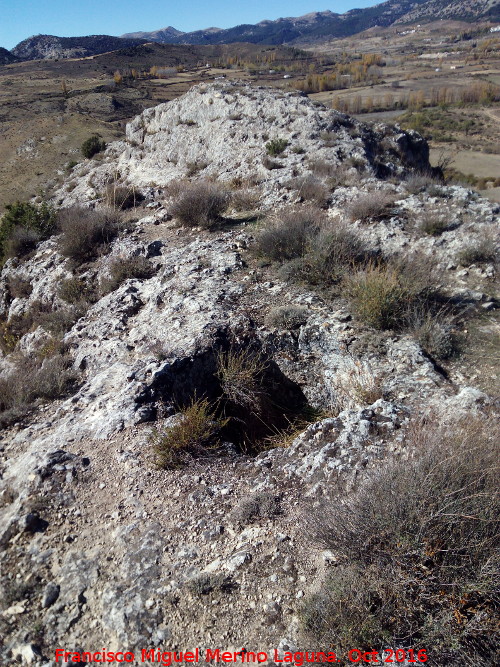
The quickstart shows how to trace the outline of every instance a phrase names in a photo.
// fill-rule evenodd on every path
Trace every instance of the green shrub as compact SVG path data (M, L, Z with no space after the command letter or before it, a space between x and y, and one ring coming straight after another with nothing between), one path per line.
M276 138L269 141L266 145L266 150L268 155L275 157L282 154L287 147L289 143L288 141L282 138Z
M58 217L58 221L62 233L59 238L59 250L61 254L72 259L77 264L95 259L99 254L103 254L109 250L110 243L118 234L121 229L121 218L118 212L109 210L101 211L79 207L73 207L60 210Z
M207 399L193 399L191 403L181 411L178 421L172 426L153 431L151 438L158 465L163 468L173 468L177 467L193 457L207 456L211 451L219 445L219 434L222 428L226 425L228 420L215 416L214 408Z
M39 205L23 202L17 202L6 206L6 212L2 218L0 224L0 258L3 262L7 257L21 256L33 250L38 242L47 238L56 231L56 215L54 210L45 202Z
M222 215L229 205L230 201L230 195L226 190L214 183L207 181L200 181L187 185L185 188L176 198L170 210L171 214L178 219L181 225L189 227L201 227L205 229L210 229L217 225L222 219Z
M497 620L496 611L500 510L497 478L499 429L495 419L484 416L461 426L433 427L420 425L406 437L407 457L393 459L373 470L358 487L358 492L333 498L308 517L315 538L336 556L338 564L327 576L317 592L307 599L301 610L302 627L310 648L330 646L340 655L355 647L363 651L397 647L420 649L427 648L435 666L460 667L466 654L469 665L495 664L496 641L493 629Z
M81 151L84 157L89 159L98 153L105 150L107 144L99 136L93 135L83 142L81 146Z
M63 280L58 289L58 296L64 301L73 305L79 304L83 302L92 303L96 300L96 296L93 286L89 284L88 280L73 276L73 277Z
M154 273L153 267L147 258L143 256L135 256L124 259L117 259L111 265L109 270L110 276L101 282L101 293L107 294L117 289L125 280L134 278L139 279L146 279L151 278Z

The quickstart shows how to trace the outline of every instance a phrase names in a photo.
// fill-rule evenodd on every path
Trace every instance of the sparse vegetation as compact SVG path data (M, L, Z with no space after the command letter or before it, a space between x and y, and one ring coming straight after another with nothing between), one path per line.
M248 348L244 349L232 348L226 352L220 352L217 358L217 377L220 383L225 399L239 406L259 411L260 399L263 393L263 377L268 364L262 355Z
M330 221L319 209L311 208L290 209L282 211L272 224L263 229L257 239L257 252L273 261L284 263L280 274L286 279L303 281L313 285L326 286L339 282L346 271L357 265L364 265L368 260L371 254L356 234L344 225Z
M281 510L280 501L279 497L272 493L267 491L262 491L253 494L242 499L232 512L232 520L243 526L262 520L269 520L280 514Z
M475 422L453 427L418 426L407 437L408 457L388 461L367 475L356 493L342 496L322 505L311 521L316 539L339 558L339 565L330 572L318 592L309 597L302 608L301 619L307 640L319 648L329 644L341 655L354 646L362 650L380 650L390 646L413 648L431 647L434 665L460 665L466 653L471 665L492 664L495 648L493 628L495 623L496 554L499 546L499 511L497 442L500 435L495 419L483 417Z
M16 362L14 371L0 380L0 426L7 426L25 417L37 405L39 401L55 399L67 393L75 383L77 377L71 366L71 359L64 353L59 353L59 347L55 347L56 354L47 356L43 355L27 357L22 355Z
M457 257L458 262L463 266L467 267L473 264L479 264L491 262L495 262L497 257L494 238L484 238L478 240L474 243L458 252Z
M170 210L173 216L178 219L181 225L188 227L200 227L206 229L210 229L216 226L222 220L222 216L228 207L230 202L230 194L222 187L214 183L207 181L199 181L188 185L176 198Z
M101 290L102 294L107 294L117 289L125 280L134 278L139 279L149 279L154 273L154 268L148 259L143 256L133 256L128 258L116 259L111 265L109 269L109 277L105 279L101 282Z
M315 205L319 207L325 207L329 198L329 192L325 185L317 178L311 175L293 179L286 184L287 187L296 190L300 198L304 201Z
M375 191L375 192L360 194L347 208L347 215L353 221L360 220L364 222L371 219L378 219L387 216L390 211L390 207L394 204L395 196L383 191Z
M279 306L271 309L265 319L266 325L269 327L273 327L285 329L294 329L305 323L309 315L309 311L308 308L301 306L288 305L286 306Z
M104 199L106 206L112 209L124 210L134 208L143 198L140 193L136 191L133 187L122 185L115 183L109 183L106 187Z

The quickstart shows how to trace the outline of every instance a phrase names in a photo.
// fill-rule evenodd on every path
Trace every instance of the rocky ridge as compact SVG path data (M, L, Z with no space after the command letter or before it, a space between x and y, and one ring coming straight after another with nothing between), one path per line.
M109 254L84 267L83 280L102 282L116 258L145 257L154 265L154 276L128 280L95 302L63 337L80 383L72 396L41 406L29 419L6 430L1 439L2 563L11 591L1 613L4 659L30 664L53 664L53 646L139 650L157 645L185 648L218 645L229 650L295 647L298 638L297 606L317 572L332 563L332 554L311 552L302 533L304 504L328 495L331 484L339 480L349 488L362 473L388 456L404 456L405 427L416 414L438 412L450 419L479 410L491 400L457 371L445 373L410 334L388 332L378 337L356 321L344 300L329 301L321 293L263 274L250 257L257 233L251 216L231 217L229 225L213 231L179 228L169 212L172 182L189 177L214 179L259 190L261 216L301 202L300 192L288 185L292 178L312 175L311 156L341 173L343 182L332 190L326 214L334 221L344 217L348 204L363 193L392 195L392 212L377 222L352 221L352 226L373 250L394 257L411 249L431 258L450 278L450 294L475 306L495 305L491 295L495 266L471 266L463 275L451 259L477 235L497 233L499 208L464 188L440 186L410 194L405 177L429 168L427 145L419 135L380 125L372 127L316 105L301 95L225 83L194 88L179 100L146 111L127 125L127 140L110 144L101 160L88 161L74 168L70 182L55 196L58 206L96 206L109 180L140 190L146 200L129 227L112 245ZM237 454L229 442L226 457L198 462L180 471L157 470L151 461L150 422L173 423L179 400L214 393L214 360L231 342L250 343L271 361L275 390L291 397L303 396L312 408L326 413L293 437L289 447L276 447L254 457ZM27 311L37 301L63 306L57 286L76 272L52 238L39 244L32 256L23 261L9 259L2 270L3 299L0 310L6 320ZM444 206L452 225L438 237L417 235L407 219L428 207ZM264 317L271 307L286 304L300 306L306 315L298 328L269 327ZM242 525L242 503L256 494L271 494L278 510L256 522ZM380 382L382 396L366 405L344 391L353 374ZM15 353L34 354L47 343L48 332L41 325L19 339ZM266 143L277 137L289 142L274 169L265 168ZM30 281L31 294L8 300L8 283L14 279ZM0 377L7 377L14 361L11 354L0 359ZM217 596L198 596L203 585L216 587Z

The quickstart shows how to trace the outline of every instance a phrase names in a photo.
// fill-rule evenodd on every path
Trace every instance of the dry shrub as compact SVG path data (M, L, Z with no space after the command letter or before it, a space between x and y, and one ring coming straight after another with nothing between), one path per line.
M433 294L432 278L428 273L424 275L425 267L420 267L414 262L409 261L405 263L385 265L381 263L371 262L364 268L344 277L343 285L358 317L365 323L378 329L399 329L407 326L415 310L420 309L425 312Z
M412 173L407 176L404 182L405 187L408 193L412 194L416 194L420 193L425 190L431 186L435 186L440 184L440 181L435 177L430 174L422 173Z
M258 192L250 189L240 189L232 193L231 198L231 206L236 212L252 211L258 208L260 199Z
M365 405L371 405L378 400L383 397L382 379L372 368L369 362L356 359L347 359L344 364L338 371L335 378L336 384L336 409L342 410Z
M272 308L266 316L265 322L268 327L287 329L294 329L302 325L307 321L309 314L309 309L303 306L286 305Z
M379 219L390 215L390 208L394 205L395 197L393 194L381 191L375 191L370 193L363 193L347 207L347 215L352 222L357 220L366 221L370 219Z
M136 191L134 187L122 185L112 182L107 185L106 187L104 199L107 207L114 209L124 210L136 207L143 199L143 197L140 193Z
M8 239L4 245L4 255L6 258L17 257L22 257L32 252L43 237L41 233L37 230L22 226L20 226L13 229Z
M143 280L150 278L154 275L154 268L148 259L143 256L134 256L128 258L116 259L111 265L109 269L110 274L108 278L102 280L101 285L101 293L104 295L116 290L125 280L134 278Z
M486 237L474 241L474 243L469 246L464 248L457 253L457 259L460 265L467 267L473 264L496 262L498 254L496 248L496 242L494 238Z
M274 261L285 261L300 257L305 254L310 237L318 233L325 220L325 215L319 210L311 207L302 209L287 209L277 213L276 217L272 224L262 230L257 239L257 252L262 255Z
M422 212L419 217L418 226L420 232L432 236L438 236L449 229L451 225L448 215L450 214L445 210L444 211L438 208L434 209L429 209Z
M51 400L63 396L69 391L76 381L76 373L72 370L70 358L64 354L56 353L60 348L56 346L54 356L46 355L41 355L37 357L22 357L18 360L14 371L5 378L0 379L0 425L7 426L22 418L32 410L40 400Z
M120 231L121 227L121 218L119 212L107 209L100 211L78 207L71 207L60 211L58 215L58 222L62 233L59 238L59 249L62 255L70 258L77 264L92 260L108 251L110 244Z
M305 201L320 207L326 207L329 197L329 192L325 185L317 178L311 175L308 176L300 177L293 179L286 184L287 187L297 191L300 198Z
M320 159L315 159L309 161L308 165L310 170L317 176L330 177L334 177L336 174L339 168L338 166L330 162Z
M484 415L475 421L447 427L418 425L407 436L408 457L387 462L366 475L356 493L343 494L321 505L308 520L316 540L335 554L340 562L322 583L318 592L307 599L301 611L302 626L308 641L319 647L331 645L340 655L354 647L364 650L380 650L390 647L428 649L436 667L496 664L494 629L497 623L500 509L498 486L498 445L500 434L498 419Z
M263 165L266 169L271 170L280 169L284 167L285 166L281 163L277 161L272 159L268 156L267 155L263 158L262 163Z
M58 336L62 335L68 331L76 320L82 315L82 304L69 308L61 308L53 310L52 304L38 300L33 302L28 310L20 314L13 315L9 320L0 320L0 348L6 355L14 350L20 338L30 331L35 330L38 326L42 326L46 331Z
M189 405L181 411L178 421L172 426L153 431L151 438L152 444L157 457L157 464L163 468L176 468L191 459L209 455L219 444L219 434L222 428L227 424L227 420L215 416L214 406L206 399L193 399Z
M341 224L334 224L330 223L326 225L315 235L310 238L301 266L297 267L297 277L312 285L326 286L338 283L348 271L352 271L353 267L366 264L369 260L371 253L354 231Z
M235 585L231 578L220 573L202 572L189 580L186 585L190 593L199 597L208 595L216 591L225 592L230 592L235 586Z
M234 509L232 513L232 518L234 522L243 526L264 519L270 519L280 514L280 499L275 494L266 491L262 491L249 496L241 500L239 504Z
M93 285L87 280L85 280L74 275L73 277L63 280L59 286L57 294L64 301L72 305L79 305L86 302L91 303L95 302L97 297Z
M220 352L217 357L217 370L216 375L220 383L224 397L235 405L244 407L258 412L261 404L261 399L264 392L263 385L264 374L269 365L259 352L255 352L250 348L240 349L232 348L225 352Z
M216 226L221 220L223 214L228 207L230 202L230 194L222 187L214 183L207 181L200 181L190 184L177 196L171 207L170 211L173 216L178 219L181 225L189 227L200 227L206 229L210 229Z
M18 276L12 276L8 278L7 285L8 291L11 299L20 298L24 298L28 297L31 293L33 288L31 282Z
M422 348L428 355L436 359L443 360L449 359L459 353L459 343L451 322L447 316L424 311L420 313L417 308L411 316L409 321L409 325L411 332Z

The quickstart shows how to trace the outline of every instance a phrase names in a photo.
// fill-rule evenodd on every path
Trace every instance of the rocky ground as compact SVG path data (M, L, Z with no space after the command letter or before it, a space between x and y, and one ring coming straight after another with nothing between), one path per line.
M88 284L105 281L115 260L139 256L148 258L155 271L148 279L129 279L93 303L63 337L78 381L71 396L40 405L26 417L6 428L1 437L1 567L5 591L0 618L2 664L54 664L54 650L115 650L221 648L231 651L300 648L298 607L336 557L312 543L307 530L310 509L340 483L348 492L358 478L390 457L404 456L407 428L415 418L429 415L450 420L476 414L495 400L492 376L490 396L473 385L473 370L454 360L444 365L426 351L411 332L377 332L359 322L344 295L289 282L252 252L260 230L282 207L303 205L301 194L289 181L309 175L328 185L318 171L341 174L343 182L331 187L325 214L334 222L348 217L349 205L363 195L388 197L388 213L370 220L350 216L349 224L374 252L393 258L408 254L430 259L440 275L448 300L462 304L456 327L478 313L494 314L497 304L494 262L461 266L454 258L476 238L498 243L499 208L466 189L412 181L407 176L428 169L428 146L418 135L382 125L368 126L298 96L237 84L198 86L177 100L145 111L127 126L127 141L111 144L101 159L78 165L55 199L57 206L101 207L103 192L110 180L131 187L145 198L107 254L77 269L59 252L57 236L44 241L26 260L9 259L2 270L4 320L26 313L37 300L64 308L58 289L62 282L77 275ZM152 426L174 423L180 402L220 391L214 371L218 353L235 344L249 346L267 359L273 391L290 404L308 404L311 417L257 453L226 442L224 456L198 459L177 470L157 469L151 443ZM174 180L216 179L251 198L251 210L228 212L225 224L211 230L180 228L170 213ZM36 355L51 337L41 325L27 332L0 361L0 377L8 377L19 354ZM283 305L300 307L301 321L295 326L269 326L269 312ZM447 218L447 227L438 236L419 232L414 221L430 213ZM279 137L289 143L274 159L279 167L265 167L266 143ZM31 293L11 299L7 288L14 278L31 283Z

